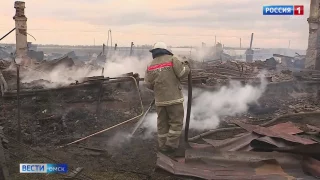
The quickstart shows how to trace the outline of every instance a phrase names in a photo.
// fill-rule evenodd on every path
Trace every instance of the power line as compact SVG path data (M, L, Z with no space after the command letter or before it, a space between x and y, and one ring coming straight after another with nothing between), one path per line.
M185 36L194 37L213 37L216 35L212 34L197 34L199 35L191 34L177 34L159 33L140 33L134 32L116 31L112 31L114 32L126 34L134 34L147 35L164 36L178 36L187 37ZM45 29L37 28L33 29L31 28L27 30L30 31L37 31L56 32L93 32L99 32L104 33L107 31L105 30L88 30L70 29ZM219 38L222 37L239 38L238 36L221 36L217 35ZM0 28L0 30L6 30L6 28Z

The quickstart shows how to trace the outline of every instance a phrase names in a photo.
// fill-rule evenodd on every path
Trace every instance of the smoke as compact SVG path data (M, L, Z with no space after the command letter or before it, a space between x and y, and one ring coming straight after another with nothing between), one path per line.
M116 151L122 147L130 142L130 141L132 137L130 133L124 132L117 132L116 134L107 140L107 146L108 150L112 151Z
M197 61L201 61L200 62L204 61L204 59L208 56L212 55L212 49L210 48L204 47L199 48L192 56L192 60L193 59Z
M193 89L193 98L190 121L190 128L196 130L202 130L213 129L217 127L221 121L221 117L226 116L234 116L242 114L247 112L250 104L258 103L258 99L262 96L267 86L267 82L264 77L263 72L259 75L261 83L259 85L255 86L247 84L243 86L240 82L232 81L229 86L222 86L219 90L215 92L211 92L199 89ZM156 132L157 126L157 117L156 113L152 113L147 116L145 121L141 126L147 129L145 135L147 137L151 137L152 133ZM185 112L186 114L187 100L187 93L188 92L184 91L185 103L184 101Z
M115 54L110 60L106 62L105 66L104 75L110 77L116 77L126 73L131 72L137 73L141 75L144 75L147 65L152 59L151 56L145 56L140 58L136 57L122 57L117 54Z
M95 67L89 64L85 64L87 65L67 67L62 65L56 67L50 71L39 70L31 69L30 68L20 74L22 78L21 81L23 83L30 83L32 82L47 88L51 88L66 85L68 85L77 81L80 82L86 77L97 76L102 76L102 67ZM104 65L104 77L117 77L123 74L131 72L135 73L139 73L140 75L144 75L146 67L152 58L148 56L142 57L141 58L135 57L127 57L129 56L123 57L118 54L114 54ZM36 81L41 79L45 81Z
M70 85L68 84L73 83L77 80L80 80L84 78L84 77L101 75L101 68L100 70L94 69L90 66L77 67L77 66L70 67L66 67L66 66L61 65L56 67L50 71L38 70L30 70L23 72L21 82L25 83L29 83L40 79L47 81L48 81L53 85L59 86L60 85ZM42 84L46 87L48 86L44 84Z

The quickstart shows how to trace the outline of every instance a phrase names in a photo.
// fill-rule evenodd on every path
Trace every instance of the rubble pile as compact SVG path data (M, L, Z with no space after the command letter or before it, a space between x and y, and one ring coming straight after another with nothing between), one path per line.
M316 120L320 113L309 114L308 118L302 114L284 116L260 125L253 125L245 123L242 121L233 121L233 123L239 127L231 127L214 131L192 138L191 148L187 149L183 158L169 157L160 153L157 154L158 158L157 163L158 167L174 174L200 178L205 179L262 179L286 179L290 177L297 179L314 179L320 176L320 158L319 153L320 147L319 134L320 136L319 122ZM223 173L225 171L229 172L227 174Z
M118 83L113 83L106 81L102 84L103 81L96 80L86 84L79 84L71 86L38 91L34 89L21 91L20 96L21 105L20 106L20 111L23 116L23 121L22 125L25 141L34 144L40 145L42 144L48 146L48 143L56 144L61 142L51 142L44 140L48 138L59 137L61 138L54 138L60 141L65 141L65 136L69 136L80 137L92 133L96 130L114 125L123 121L124 119L137 114L141 109L139 111L139 106L129 106L133 104L138 104L137 94L134 94L134 85L132 82L128 84L131 89L130 93L123 88L119 88ZM2 112L13 111L17 111L15 93L8 92L4 94L4 99L2 107ZM16 120L16 115L12 113L5 113L4 119L12 119L8 125L7 130L11 136L15 136ZM126 114L113 110L112 104L119 107L131 113ZM97 112L101 113L97 117Z
M284 178L290 176L295 178L312 179L320 176L320 155L319 157L320 139L319 131L320 124L318 117L320 114L320 98L319 96L320 84L318 72L312 72L302 69L292 69L292 66L277 68L277 63L272 57L266 61L257 61L253 63L227 62L210 62L194 63L197 71L193 71L193 78L198 79L205 76L208 79L204 82L199 82L203 85L199 87L221 86L226 85L232 80L240 80L244 84L253 82L248 79L255 79L260 72L265 71L264 76L269 82L265 91L257 104L250 105L247 113L231 117L221 117L222 121L218 129L208 131L189 138L191 148L187 149L183 157L171 157L157 152L157 166L173 174L208 179L257 179L264 178L269 179ZM277 172L269 169L279 168L283 170ZM292 157L291 153L297 154ZM226 174L222 173L225 171L229 172ZM313 150L306 150L311 147Z
M143 172L144 175L131 174L132 179L152 176L153 179L164 179L167 175L152 171L156 160L154 155L156 143L154 139L143 139L144 131L129 141L126 132L130 131L134 124L123 125L75 144L64 149L52 151L50 148L68 144L92 134L117 125L143 113L140 105L139 92L142 96L142 104L146 107L153 99L152 93L141 86L138 92L132 78L116 79L100 76L95 76L72 81L70 84L50 87L51 82L40 77L33 81L26 83L21 83L20 100L21 127L22 141L26 144L39 147L39 151L52 153L63 161L72 164L81 164L90 172L99 170L104 171L106 167L112 172L117 171L111 169L125 169L125 172ZM221 117L221 123L219 128L235 128L236 121L253 124L260 124L268 122L272 119L285 114L310 113L320 110L320 106L316 94L319 89L320 83L315 75L298 75L290 69L285 70L271 69L262 62L249 63L232 61L221 61L197 62L191 60L193 88L201 88L205 90L215 91L222 86L227 86L232 81L239 81L243 84L251 84L260 83L259 73L263 73L268 83L267 89L259 100L258 104L250 105L247 113L235 116ZM5 133L11 137L17 137L17 118L16 69L11 67L9 63L4 62L2 73L7 82L9 87L8 91L3 94L0 117L0 124L5 126ZM49 72L57 67L62 66L69 68L89 65L76 63L72 58L67 56L51 61L43 61L35 64L33 68L21 67L20 72L22 74L28 71L40 71ZM238 127L238 131L226 132L203 138L192 147L216 147L207 142L211 140L221 140L226 138L241 137L246 130ZM158 154L158 166L163 168L163 162L171 162L171 158ZM304 132L309 132L306 126L296 121L291 121ZM129 73L122 77L132 76L138 82L143 80L139 74ZM90 64L90 68L98 70L101 68ZM318 127L316 123L311 122L307 125ZM187 86L187 79L183 79L182 83ZM103 177L115 178L110 174ZM140 164L132 163L132 158ZM194 131L195 135L204 132ZM168 176L175 180L175 176ZM266 136L260 134L259 138ZM171 170L164 169L174 174ZM156 138L156 134L152 135Z

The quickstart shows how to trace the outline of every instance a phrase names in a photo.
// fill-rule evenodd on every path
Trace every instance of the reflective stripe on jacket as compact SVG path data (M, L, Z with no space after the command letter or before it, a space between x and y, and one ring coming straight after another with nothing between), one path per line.
M155 102L156 106L166 106L181 103L184 101L180 79L184 78L189 74L190 70L189 66L179 60L175 57L170 55L164 55L154 59L151 63L147 68L145 75L145 82L148 88L154 90L155 98Z

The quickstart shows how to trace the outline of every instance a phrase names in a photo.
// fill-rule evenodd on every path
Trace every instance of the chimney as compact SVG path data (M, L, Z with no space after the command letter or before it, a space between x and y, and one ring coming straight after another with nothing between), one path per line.
M310 14L308 19L309 27L309 34L308 47L306 55L305 68L310 69L320 70L320 56L319 58L320 53L320 49L318 45L320 42L320 30L319 25L320 25L319 21L320 11L320 0L311 0L310 3Z
M27 17L26 19L24 8L25 10L25 2L20 1L16 1L14 5L15 10L16 8L16 13L14 17L12 18L15 20L16 36L16 60L18 60L17 64L18 63L22 63L22 60L25 61L27 60L27 50L28 52L27 43Z

